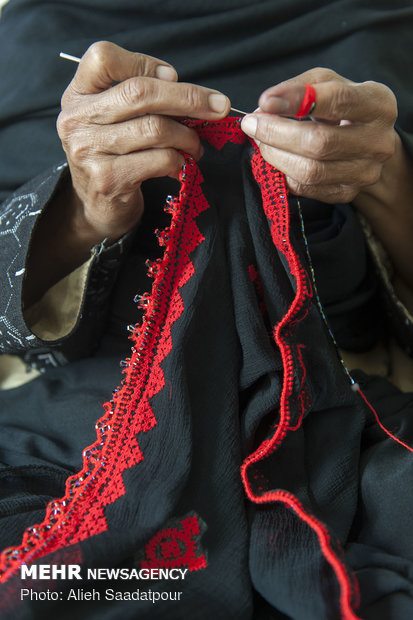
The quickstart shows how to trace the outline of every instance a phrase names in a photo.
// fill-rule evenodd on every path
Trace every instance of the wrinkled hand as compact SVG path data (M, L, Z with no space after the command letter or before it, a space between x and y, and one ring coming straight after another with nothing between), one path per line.
M389 88L376 82L355 83L342 77L330 69L316 68L266 90L259 98L259 111L244 118L241 127L251 137L255 139L265 160L285 174L288 187L292 193L330 203L353 201L360 191L379 182L384 162L393 156L397 137L394 126L397 115L397 106L395 96ZM297 114L303 98L305 84L312 84L316 92L316 106L312 117L316 122L301 121L285 117Z
M82 58L75 76L62 98L62 109L57 122L58 132L68 159L72 181L70 205L71 227L77 235L90 245L107 238L113 242L138 223L143 211L143 200L140 188L143 181L150 178L178 175L184 161L180 149L198 160L203 152L197 133L170 117L188 116L205 119L218 119L227 115L230 105L228 98L212 90L191 84L177 83L177 72L167 63L143 54L131 53L109 42L99 42L92 45Z

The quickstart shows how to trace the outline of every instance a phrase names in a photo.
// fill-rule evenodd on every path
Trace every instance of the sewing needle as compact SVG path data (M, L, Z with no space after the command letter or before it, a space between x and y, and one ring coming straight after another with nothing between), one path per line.
M59 56L65 59L75 62L80 63L81 59L81 58L62 52L61 53L60 51ZM231 107L230 110L234 112L236 112L243 115L247 115L248 113L238 109Z

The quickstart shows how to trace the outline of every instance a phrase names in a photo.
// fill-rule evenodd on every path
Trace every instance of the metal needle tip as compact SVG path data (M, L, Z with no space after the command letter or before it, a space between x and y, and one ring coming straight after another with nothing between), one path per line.
M81 59L75 56L69 54L63 53L65 52L60 52L59 56L65 59L80 63Z
M247 115L249 113L244 111L243 111L233 107L231 107L230 110L241 114L243 115Z

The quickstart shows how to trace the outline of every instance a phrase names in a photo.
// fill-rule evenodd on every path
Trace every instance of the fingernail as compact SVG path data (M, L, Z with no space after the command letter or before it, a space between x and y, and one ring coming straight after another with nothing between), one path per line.
M178 77L177 73L173 67L166 66L162 65L157 65L155 73L157 78L167 81L176 81Z
M255 136L257 128L257 119L253 116L248 116L244 117L241 123L241 129L247 134L251 136Z
M275 114L280 114L287 113L289 109L290 105L289 101L281 97L271 96L268 100L268 104L269 112Z
M223 113L227 109L229 102L228 98L221 94L210 94L208 98L208 102L210 109L214 112L219 113Z

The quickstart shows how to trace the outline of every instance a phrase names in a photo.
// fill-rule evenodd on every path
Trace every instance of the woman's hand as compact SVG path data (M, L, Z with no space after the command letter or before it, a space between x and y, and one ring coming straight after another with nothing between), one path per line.
M251 137L255 139L265 160L285 174L288 187L293 194L314 198L327 203L349 202L354 200L360 191L377 183L381 176L384 162L393 156L395 150L396 136L394 125L397 115L396 97L388 87L374 82L355 83L342 77L330 69L316 68L266 90L259 99L259 111L244 118L241 127ZM312 119L317 122L305 122L286 117L293 117L298 111L303 100L305 84L312 84L316 93L316 104Z
M178 122L179 117L189 116L209 120L216 120L226 116L231 108L229 99L216 91L192 84L178 83L176 71L165 62L145 55L127 51L112 43L99 42L92 45L85 54L72 81L62 97L62 109L57 122L58 132L68 159L70 177L41 215L33 235L23 293L26 308L36 301L55 283L89 258L91 247L106 239L108 244L114 242L133 227L141 217L144 209L141 185L146 179L164 176L177 177L184 161L181 151L188 153L198 160L203 153L197 132Z
M394 127L397 115L396 99L390 88L375 82L355 83L340 76L331 70L316 68L266 90L259 99L260 112L244 117L242 129L257 142L264 159L285 173L288 187L293 194L314 198L327 203L351 202L368 220L374 232L384 245L392 261L395 272L394 282L401 298L413 313L413 163ZM315 122L304 122L291 118L299 111L303 98L305 84L310 84L315 88L316 104L312 117Z
M141 184L146 179L164 176L177 177L184 161L181 150L198 160L202 154L202 147L195 131L179 123L176 117L188 116L205 119L218 119L227 115L230 105L228 98L215 91L192 84L178 83L176 71L167 63L145 55L129 52L111 43L99 42L92 45L83 56L75 76L62 98L62 109L57 122L58 132L68 159L74 193L71 209L73 224L79 236L89 236L89 246L105 238L113 242L135 225L142 215L143 207Z

